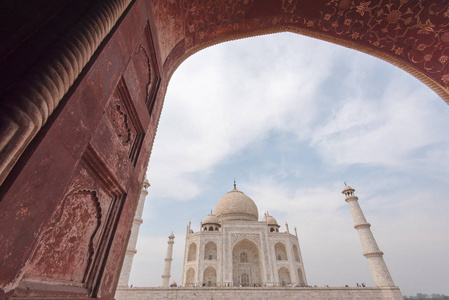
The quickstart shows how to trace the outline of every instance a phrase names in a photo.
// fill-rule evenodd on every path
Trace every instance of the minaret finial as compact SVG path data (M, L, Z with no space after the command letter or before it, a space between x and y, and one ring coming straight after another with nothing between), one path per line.
M236 180L234 178L234 189L236 189Z
M214 214L212 212L212 208L211 210L211 214Z

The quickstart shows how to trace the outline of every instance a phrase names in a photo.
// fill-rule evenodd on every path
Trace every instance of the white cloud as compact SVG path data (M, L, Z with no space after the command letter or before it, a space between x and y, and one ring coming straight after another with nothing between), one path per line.
M399 79L389 76L392 80L386 88L381 98L375 100L368 94L355 90L356 98L343 99L341 106L333 114L329 120L323 120L323 124L311 133L311 146L315 148L329 164L340 164L349 165L358 163L398 167L410 166L409 162L414 152L423 148L442 143L449 146L449 139L441 140L449 134L443 134L441 130L449 125L449 120L437 111L425 99L434 95L424 88L419 89L415 86L417 82L404 75Z
M176 184L177 188L168 195L177 198L191 198L198 195L198 189L193 188L193 183L182 179L184 174L207 170L223 160L247 147L256 140L264 137L270 130L277 129L281 130L286 128L286 123L294 123L295 127L305 128L314 116L317 107L313 105L313 95L320 81L328 76L331 63L330 53L313 58L296 60L292 63L286 60L286 54L270 57L271 62L266 62L267 58L263 53L251 53L252 64L246 71L238 64L229 64L226 58L227 49L217 49L206 49L201 56L194 56L185 62L174 74L168 90L149 168L149 176L153 186L157 183L169 187L164 183ZM275 44L270 44L270 52L281 52ZM309 62L316 60L318 66ZM257 66L256 70L251 70L252 66ZM311 51L308 55L317 56ZM245 52L244 46L241 51Z

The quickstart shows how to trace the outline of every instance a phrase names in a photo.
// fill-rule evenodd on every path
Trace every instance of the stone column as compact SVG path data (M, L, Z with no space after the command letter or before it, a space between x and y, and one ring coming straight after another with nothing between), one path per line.
M150 185L147 179L145 178L141 192L140 197L138 204L133 221L130 238L128 244L125 257L119 279L118 287L128 287L129 283L129 278L131 270L132 264L133 259L135 254L137 253L136 246L139 230L140 225L143 223L142 216L145 200L145 199L148 194L148 190L147 190Z
M173 231L168 238L169 238L166 255L163 274L161 277L162 277L162 287L169 287L169 280L171 276L170 274L172 258L174 240L175 236L174 237Z
M367 259L375 282L378 287L395 287L395 286L387 267L383 259L383 252L379 248L370 229L370 225L367 221L358 203L358 198L354 194L355 190L348 186L346 184L342 192L346 197L345 201L348 203L354 220L355 225L354 227L358 232L364 251L364 255Z

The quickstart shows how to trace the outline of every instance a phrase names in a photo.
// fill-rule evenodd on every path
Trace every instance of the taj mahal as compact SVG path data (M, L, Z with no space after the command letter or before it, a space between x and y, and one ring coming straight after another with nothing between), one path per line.
M145 181L135 216L128 246L115 296L117 300L158 299L278 299L381 299L401 300L402 296L400 289L395 285L383 258L383 253L378 246L360 206L354 189L346 184L342 190L354 220L354 227L357 231L376 286L372 287L327 287L308 286L296 226L294 230L294 234L290 233L288 222L284 223L286 229L283 233L276 219L266 211L260 222L257 204L248 196L238 189L234 180L234 188L226 194L217 202L214 210L203 219L197 232L192 231L191 222L187 224L182 275L182 282L179 287L175 284L170 284L172 258L175 235L171 233L168 237L168 243L162 277L161 287L129 287L128 283L133 257L136 253L137 236L142 219L143 208L149 182Z
M307 284L301 256L300 246L295 227L295 235L290 233L287 225L287 231L283 232L278 231L280 227L274 217L266 213L263 219L259 221L258 208L252 199L237 189L234 181L234 188L220 199L215 207L214 214L210 214L202 221L200 232L193 232L188 224L187 229L182 286L237 286L241 287L282 286L303 286Z

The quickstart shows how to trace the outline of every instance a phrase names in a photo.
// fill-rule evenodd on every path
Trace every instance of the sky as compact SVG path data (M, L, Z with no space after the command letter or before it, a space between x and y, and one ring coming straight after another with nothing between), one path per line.
M405 295L413 295L419 292L449 294L449 106L424 84L404 71L384 61L350 49L291 33L280 33L228 42L204 49L189 58L175 71L168 88L147 174L151 186L147 197L129 284L136 286L160 286L168 236L173 230L175 238L171 281L182 282L182 270L185 242L186 225L191 221L193 230L198 231L201 222L214 208L219 199L233 188L233 180L237 180L237 188L253 199L259 209L259 219L267 211L274 216L285 232L285 222L297 229L308 285L351 286L363 282L368 286L375 285L348 207L341 192L345 182L353 187L379 246L395 283Z

